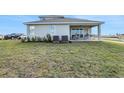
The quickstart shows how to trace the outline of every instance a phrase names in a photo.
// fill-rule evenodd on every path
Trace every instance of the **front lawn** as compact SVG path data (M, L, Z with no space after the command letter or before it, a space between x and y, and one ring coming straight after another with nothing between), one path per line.
M124 77L124 44L115 43L109 42L90 42L76 43L62 44L42 43L21 43L20 41L8 40L1 40L0 43L0 77L51 77L65 77L63 78L70 77Z

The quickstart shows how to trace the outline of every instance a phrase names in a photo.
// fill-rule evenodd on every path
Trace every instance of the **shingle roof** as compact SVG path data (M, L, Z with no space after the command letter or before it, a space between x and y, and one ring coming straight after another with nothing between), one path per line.
M83 19L69 18L55 18L51 19L43 20L28 22L23 23L27 25L34 24L92 24L97 25L98 24L102 24L105 22L97 21L89 20Z
M64 16L60 15L41 15L43 16L39 16L39 18L64 18Z

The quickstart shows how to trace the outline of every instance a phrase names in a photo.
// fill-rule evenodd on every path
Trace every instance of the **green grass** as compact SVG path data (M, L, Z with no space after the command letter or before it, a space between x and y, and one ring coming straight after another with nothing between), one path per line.
M21 43L20 41L16 41L6 40L7 41L1 40L0 43L0 77L24 77L22 78L29 77L62 77L90 77L124 77L124 44L115 43L109 42L92 42L76 43L62 44L42 43Z

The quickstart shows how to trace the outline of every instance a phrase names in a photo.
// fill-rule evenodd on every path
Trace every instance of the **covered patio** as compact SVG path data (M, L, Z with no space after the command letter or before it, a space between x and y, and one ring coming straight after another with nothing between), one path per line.
M100 41L101 39L101 24L96 24L98 25L70 25L70 41ZM94 36L93 32L92 34L93 30L94 27L97 27L95 29L97 30L97 34Z

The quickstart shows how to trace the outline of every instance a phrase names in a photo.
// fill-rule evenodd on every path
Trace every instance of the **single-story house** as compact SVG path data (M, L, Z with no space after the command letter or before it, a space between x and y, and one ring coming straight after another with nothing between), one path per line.
M30 37L39 37L43 38L44 37L48 34L50 34L52 36L59 36L61 40L61 36L65 36L64 35L68 36L68 40L71 41L78 41L82 40L86 41L90 41L92 40L91 37L92 28L95 27L97 27L98 35L97 33L98 40L100 40L101 34L101 24L102 24L105 22L97 21L82 19L72 18L68 18L63 16L57 15L47 15L45 16L39 16L40 20L36 21L28 22L23 23L26 25L27 25L27 36Z

